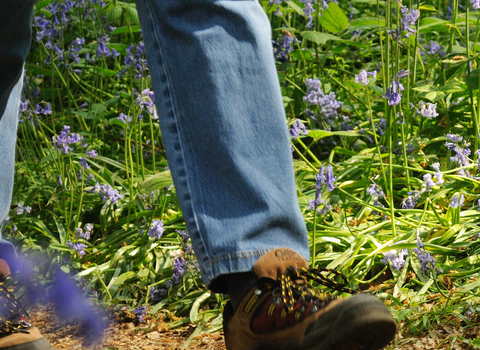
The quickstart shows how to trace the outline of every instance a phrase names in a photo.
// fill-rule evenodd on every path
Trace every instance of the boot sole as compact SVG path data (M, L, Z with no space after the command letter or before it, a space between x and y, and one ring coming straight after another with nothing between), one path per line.
M321 316L311 325L306 330L304 341L292 340L282 345L269 342L262 342L253 348L253 350L378 350L383 348L395 337L396 329L396 324L388 308L376 297L366 294L358 294L344 301Z
M360 294L346 300L323 315L313 324L308 328L305 334L305 338L301 345L300 349L311 350L378 350L383 348L395 337L396 329L396 324L388 308L376 297L366 294Z

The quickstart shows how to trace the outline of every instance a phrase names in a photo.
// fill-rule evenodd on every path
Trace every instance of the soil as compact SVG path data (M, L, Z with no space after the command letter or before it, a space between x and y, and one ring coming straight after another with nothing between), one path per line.
M142 324L123 319L113 324L106 330L103 342L95 347L87 347L83 345L83 337L78 324L65 322L59 324L55 316L53 306L42 306L30 311L30 320L50 342L55 349L133 350L180 350L186 348L196 350L226 350L223 333L201 334L195 338L187 347L183 346L185 342L195 330L195 326L191 324L179 329L169 329L169 323L161 320L148 319ZM419 337L410 337L398 333L394 343L387 347L386 350L425 350L442 349L466 350L479 348L468 344L462 339L469 340L480 338L480 326L476 325L467 328L453 322L449 324L441 324Z
M169 323L159 320L148 319L145 323L139 324L132 322L117 322L105 330L103 342L96 346L83 346L83 338L79 324L65 322L59 323L54 313L54 308L51 306L42 306L30 311L30 320L50 342L55 349L66 349L73 350L77 349L128 350L155 350L159 349L172 350L180 350L195 329L195 325L189 325L180 329L169 330ZM223 333L216 333L212 334L204 333L194 338L192 342L188 345L188 349L200 350L226 350Z

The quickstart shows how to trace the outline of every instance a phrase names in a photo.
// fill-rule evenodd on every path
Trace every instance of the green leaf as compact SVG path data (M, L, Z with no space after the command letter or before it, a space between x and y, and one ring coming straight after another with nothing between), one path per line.
M122 7L121 6L117 6L112 9L112 10L108 12L106 18L107 22L113 24L117 23L121 18L123 11Z
M470 72L466 79L466 83L468 88L468 90L475 90L479 89L480 70L479 69L475 69Z
M339 37L332 34L325 33L312 31L302 31L301 34L303 38L314 42L318 44L322 44L327 41L330 40L340 40L340 38Z
M380 19L380 20L376 17L363 17L365 18L356 19L351 21L350 24L351 27L362 27L366 26L371 27L384 27L385 25L385 21L384 19Z
M302 8L292 1L288 1L290 2L287 2L288 7L292 8L293 10L299 14L299 15L304 16L304 12Z
M129 32L135 33L139 32L141 27L139 26L141 25L135 25L131 26L126 26L115 28L115 29L112 33L112 34L116 34L131 33Z
M135 25L139 25L140 22L139 21L138 13L136 8L135 5L130 5L125 7L125 13L128 18L129 18L131 24Z
M173 182L170 171L168 170L163 172L162 172L149 177L144 181L141 184L141 188L145 189L147 191L155 190L155 189L167 187L173 184Z
M421 86L413 88L413 90L420 92L429 92L433 90L437 90L435 86L431 85L425 85Z
M333 135L332 132L324 130L309 130L308 135L309 136L315 139L320 139L328 136L332 136Z
M318 19L323 28L327 30L335 33L340 32L346 29L348 25L348 19L339 6L335 2L330 2L327 9L323 11L322 16Z
M421 10L433 12L437 12L437 9L432 5L422 5L418 8Z
M195 300L190 311L190 321L194 323L196 323L198 320L198 311L201 304L210 297L211 293L208 291L207 291L204 293L199 297Z
M431 91L425 95L426 98L432 102L434 102L444 97L445 95L445 93L441 91Z

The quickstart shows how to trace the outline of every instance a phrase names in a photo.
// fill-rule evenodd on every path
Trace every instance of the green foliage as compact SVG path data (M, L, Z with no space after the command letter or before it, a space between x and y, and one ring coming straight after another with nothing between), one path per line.
M460 13L456 1L451 19L446 19L447 3L421 3L420 18L406 29L400 3L393 1L344 1L312 4L315 11L309 15L304 2L294 0L277 5L264 0L262 4L273 26L274 50L288 123L295 135L292 139L298 196L308 229L312 257L310 263L340 270L349 278L351 288L370 288L389 303L404 332L417 335L452 317L468 325L478 321L478 310L471 306L478 302L480 261L480 234L478 202L480 195L478 161L480 114L478 39L480 31L477 12ZM149 100L142 92L152 84L144 54L138 16L133 2L106 1L105 7L89 3L67 11L68 24L58 24L58 37L35 39L26 67L27 80L23 97L32 106L22 111L19 132L17 172L8 238L21 243L25 251L45 250L53 261L64 261L104 304L136 306L150 304L152 315L161 310L168 316L186 316L171 327L182 326L190 320L199 324L184 348L199 331L220 329L224 298L205 291L189 241L182 236L185 227L163 149L162 138L155 113L140 104ZM86 141L72 144L73 151L64 153L51 142L67 126ZM321 168L331 164L336 178L334 189L315 181ZM35 16L52 19L52 1L37 2ZM36 104L44 109L49 103L53 114L34 112ZM86 39L78 51L71 51L77 37ZM396 87L402 99L384 97ZM90 239L82 238L88 223L93 225ZM158 239L153 231L161 222L164 231ZM460 135L463 141L448 141L446 134ZM294 128L299 121L307 127L308 134ZM376 72L362 81L360 71ZM87 245L83 250L73 249L74 242ZM319 79L319 88L313 88L309 79ZM463 340L475 349L479 340ZM111 53L98 54L102 43ZM126 58L135 59L138 65L124 63ZM21 212L21 205L32 207L30 212ZM94 149L99 155L92 158L86 153ZM42 36L40 27L36 27L34 36ZM121 198L109 198L115 189ZM186 267L183 275L178 274L180 265ZM65 54L60 55L53 44Z

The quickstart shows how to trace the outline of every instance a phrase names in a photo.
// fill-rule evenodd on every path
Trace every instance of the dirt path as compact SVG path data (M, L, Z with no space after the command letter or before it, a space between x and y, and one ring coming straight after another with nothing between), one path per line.
M132 322L120 323L111 326L105 333L105 338L103 344L94 349L123 350L155 350L159 349L172 350L180 350L185 341L195 329L193 326L188 326L181 329L172 330L168 330L168 323L152 320L147 320L146 324L136 325ZM30 320L51 343L55 349L87 349L82 344L82 337L77 324L69 325L66 323L58 323L54 314L53 307L39 307L30 311ZM194 339L189 345L187 349L204 350L226 350L222 333L215 334L203 334Z

